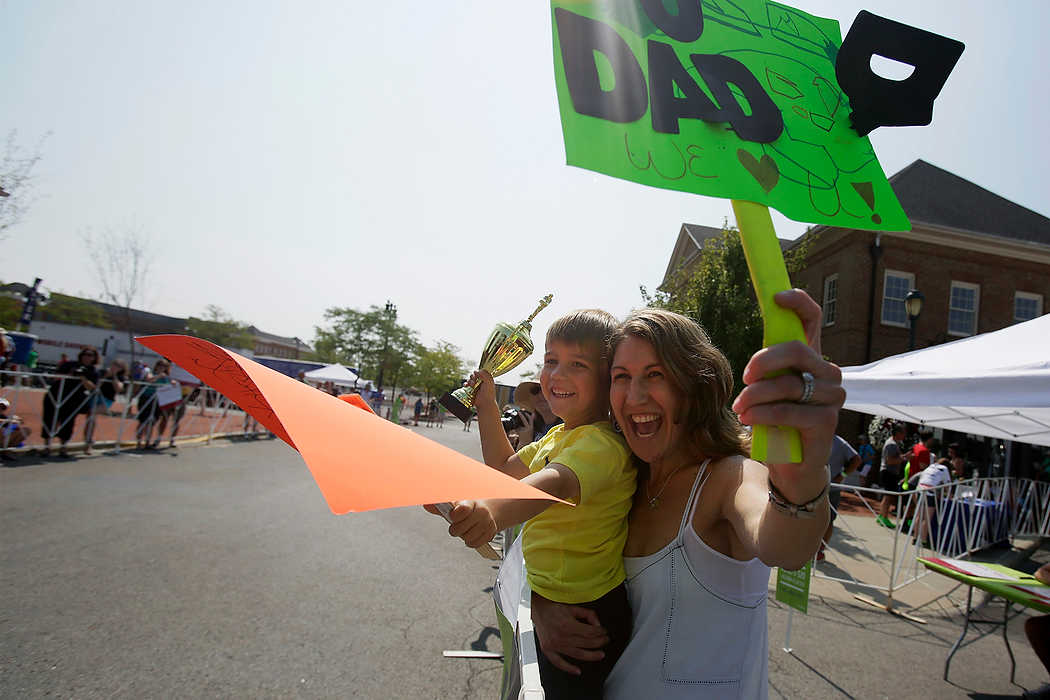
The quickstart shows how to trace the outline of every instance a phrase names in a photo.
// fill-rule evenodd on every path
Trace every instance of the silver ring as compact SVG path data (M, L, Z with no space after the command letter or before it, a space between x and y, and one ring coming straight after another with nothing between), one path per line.
M801 371L799 375L803 384L803 391L802 395L798 401L801 404L806 404L811 402L814 394L815 382L814 376L809 371Z

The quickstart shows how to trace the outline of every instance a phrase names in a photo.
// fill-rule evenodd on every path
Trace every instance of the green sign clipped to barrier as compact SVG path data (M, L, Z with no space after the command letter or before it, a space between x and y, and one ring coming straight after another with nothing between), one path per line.
M796 571L789 571L778 567L775 599L805 614L807 613L811 570L813 562L807 562L802 568Z

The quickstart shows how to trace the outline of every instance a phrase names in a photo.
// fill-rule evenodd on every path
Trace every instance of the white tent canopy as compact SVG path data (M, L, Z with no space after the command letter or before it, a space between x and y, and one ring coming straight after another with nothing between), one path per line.
M359 380L358 376L348 368L339 364L331 364L305 373L304 377L307 381L314 382L331 382L337 385L348 386L352 386Z
M949 343L886 358L863 366L843 368L843 384L847 392L846 409L967 433L1046 446L1050 446L1050 314L997 331L970 337Z

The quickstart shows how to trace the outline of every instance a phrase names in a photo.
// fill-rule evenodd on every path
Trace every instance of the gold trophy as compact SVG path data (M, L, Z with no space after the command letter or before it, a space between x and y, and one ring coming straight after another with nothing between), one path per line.
M505 323L499 323L489 336L482 353L479 368L487 371L494 377L504 374L519 365L533 352L534 346L530 336L532 319L551 302L553 296L549 294L542 299L530 316L516 326ZM439 401L442 405L458 418L465 423L471 420L477 388L477 383L468 385L442 396Z

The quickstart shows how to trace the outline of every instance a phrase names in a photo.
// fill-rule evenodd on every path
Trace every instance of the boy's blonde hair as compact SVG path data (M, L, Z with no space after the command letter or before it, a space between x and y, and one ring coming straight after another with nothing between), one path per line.
M608 340L617 329L619 324L616 318L607 312L599 309L576 310L559 318L549 328L546 335L546 342L558 341L577 344L597 351L602 366L601 371L607 376L608 357Z

